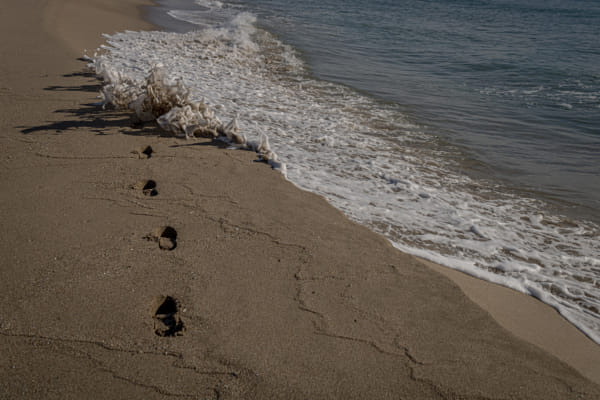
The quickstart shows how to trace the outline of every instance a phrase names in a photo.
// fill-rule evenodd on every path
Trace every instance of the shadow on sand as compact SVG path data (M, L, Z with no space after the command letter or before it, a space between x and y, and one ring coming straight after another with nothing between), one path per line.
M158 136L171 136L159 128L155 122L139 123L132 119L133 113L109 108L104 109L99 103L88 103L75 108L58 109L52 112L59 115L59 120L36 126L17 126L23 134L45 133L50 134L59 134L78 129L87 129L98 135L102 135L117 132L129 135L147 136L151 135ZM63 75L64 78L72 78L79 81L86 80L78 85L52 85L43 89L47 91L99 93L102 86L93 72L84 70Z

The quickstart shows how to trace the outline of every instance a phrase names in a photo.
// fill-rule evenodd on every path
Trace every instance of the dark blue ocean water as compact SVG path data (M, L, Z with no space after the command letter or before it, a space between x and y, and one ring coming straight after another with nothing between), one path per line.
M462 147L473 173L508 181L509 185L545 198L578 205L597 220L600 207L600 0L312 0L298 1L276 0L234 1L228 2L240 5L258 16L258 23L298 49L316 77L344 84L382 99L399 103L409 116L426 131Z

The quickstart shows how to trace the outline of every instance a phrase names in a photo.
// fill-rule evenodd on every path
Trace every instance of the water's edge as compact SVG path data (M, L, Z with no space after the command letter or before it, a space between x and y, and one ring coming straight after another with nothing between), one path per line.
M350 218L382 234L400 250L535 297L556 309L593 340L600 344L598 309L600 302L593 300L594 286L598 272L598 227L550 215L536 214L537 201L506 193L498 197L494 187L486 187L448 171L451 163L440 161L444 151L436 148L431 154L432 140L418 133L418 127L403 118L393 104L388 107L343 87L312 79L304 72L284 79L266 75L260 64L245 70L234 64L213 64L208 54L205 76L200 69L191 75L175 63L190 62L203 51L203 35L190 33L179 37L164 32L166 41L189 43L189 53L170 66L174 74L187 77L186 82L198 83L198 94L208 90L210 100L229 118L234 110L244 110L243 128L252 136L266 130L276 149L290 165L290 180L301 188L321 195ZM268 88L276 103L255 104L257 90L250 81L248 88L224 87L227 83L212 70L215 65L226 70L228 76L256 79L256 83ZM315 113L315 122L303 127L300 123L304 117L295 114L290 106L299 101L288 89L299 84ZM116 42L126 39L126 34L111 43L112 53L138 51L140 61L150 54L152 59L168 60L168 50L150 46L145 49L132 49ZM178 25L178 31L187 31L195 25L181 23L165 14L165 1L162 6L150 7L149 20L154 24ZM282 57L281 46L265 32L271 56ZM402 130L405 135L399 140L380 136L388 130ZM335 122L331 118L335 115L343 117L349 101L354 117ZM145 44L158 36L151 34L135 39ZM214 47L215 54L230 54L231 48ZM237 35L236 29L249 29L244 23L226 34ZM512 230L501 230L498 222L514 226ZM577 303L586 292L592 296L582 304ZM371 110L355 120L357 110ZM347 173L349 169L357 169L358 174ZM475 185L475 192L463 190ZM415 220L405 221L408 214ZM234 56L247 57L243 52ZM430 146L425 153L422 146Z

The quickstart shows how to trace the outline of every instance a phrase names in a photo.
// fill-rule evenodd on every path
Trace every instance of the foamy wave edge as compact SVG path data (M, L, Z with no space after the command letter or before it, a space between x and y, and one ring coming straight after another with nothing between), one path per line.
M120 110L129 110L135 113L134 120L141 122L155 121L165 131L186 139L194 139L198 137L207 137L228 142L236 148L255 151L261 159L286 176L287 172L286 164L279 161L276 153L271 149L267 135L262 133L257 141L249 140L241 130L236 116L227 124L222 123L205 101L195 101L191 99L190 92L181 78L171 76L161 63L155 64L147 74L145 80L140 82L113 68L95 53L94 57L84 56L89 62L89 66L104 83L100 93L101 101L97 104L103 107L110 106Z

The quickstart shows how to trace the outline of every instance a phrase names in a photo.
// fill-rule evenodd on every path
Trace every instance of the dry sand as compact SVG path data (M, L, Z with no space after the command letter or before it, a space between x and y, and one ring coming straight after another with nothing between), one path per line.
M416 259L396 251L383 238L351 222L316 195L300 191L249 152L226 150L206 141L189 142L162 136L157 127L132 128L127 115L94 107L99 83L76 57L102 43L101 32L150 28L140 18L139 1L95 0L30 0L0 4L0 207L3 226L0 235L0 399L148 399L174 397L208 399L332 399L514 399L599 399L600 387L579 373L600 382L598 347L573 328L553 337L556 326L567 326L556 313L530 298L442 269L486 310L469 299L454 282ZM144 192L147 180L154 180L156 193ZM142 151L149 145L153 151L149 158Z

